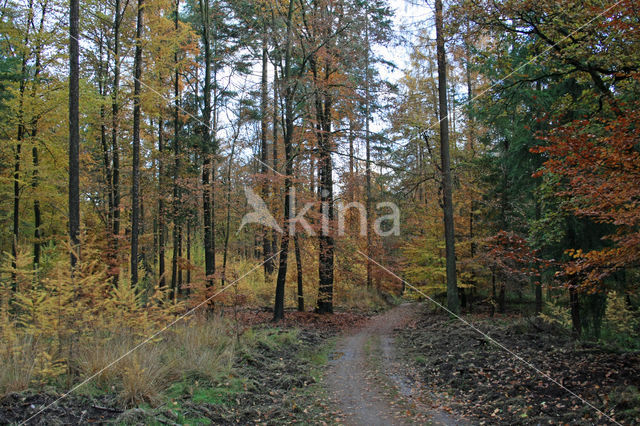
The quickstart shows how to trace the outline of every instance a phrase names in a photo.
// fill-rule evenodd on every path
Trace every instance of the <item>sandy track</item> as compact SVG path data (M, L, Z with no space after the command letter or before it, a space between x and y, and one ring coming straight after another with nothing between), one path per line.
M447 424L466 424L466 422L434 407L431 403L424 401L425 395L412 387L411 383L395 353L393 338L394 329L401 328L418 315L420 308L418 304L403 304L373 318L362 327L339 339L331 360L326 382L332 401L343 415L335 421L352 425L368 425Z

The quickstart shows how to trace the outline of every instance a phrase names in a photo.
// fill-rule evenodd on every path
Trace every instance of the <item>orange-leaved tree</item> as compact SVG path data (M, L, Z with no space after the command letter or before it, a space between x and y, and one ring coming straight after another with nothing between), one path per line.
M568 199L567 208L576 215L589 218L595 222L609 224L614 228L613 232L605 237L609 244L603 248L588 251L572 250L568 252L572 259L563 266L564 273L574 279L583 290L594 292L602 289L605 278L620 269L637 265L640 260L640 155L638 148L640 137L640 112L636 103L619 104L619 112L611 118L598 118L578 120L558 128L550 135L545 138L549 144L534 150L548 156L544 166L537 174L552 173L564 178L564 189L558 194Z

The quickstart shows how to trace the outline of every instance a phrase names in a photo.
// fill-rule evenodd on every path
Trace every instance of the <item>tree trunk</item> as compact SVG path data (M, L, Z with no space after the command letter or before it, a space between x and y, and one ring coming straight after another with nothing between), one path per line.
M187 223L187 238L186 259L189 266L186 273L186 294L190 294L190 286L192 278L191 275L191 266L190 268L191 262L191 222L190 219Z
M119 278L118 267L118 239L120 232L120 192L119 179L120 167L118 142L119 120L119 102L118 98L119 94L120 76L120 30L122 15L120 0L115 0L115 12L113 30L114 46L113 50L114 60L114 75L112 93L112 162L113 162L112 173L113 210L112 215L113 224L111 246L113 261L113 281L114 287L118 285Z
M319 291L316 312L321 313L333 313L333 291L334 247L333 231L331 228L334 217L333 194L333 184L331 150L331 121L332 99L326 88L319 88L316 83L316 98L317 132L320 169L320 191L322 227L319 237ZM324 80L322 84L328 85L330 75L329 64L327 63L324 70ZM312 60L311 64L316 82L316 65Z
M205 74L203 91L204 99L202 137L202 149L204 158L202 170L203 200L203 223L205 258L205 274L208 287L212 287L214 283L215 265L215 253L213 240L212 223L213 219L212 208L212 194L210 180L212 173L212 167L210 143L211 111L211 56L209 24L209 0L200 0L200 10L202 21L202 36L204 48Z
M438 77L439 110L441 155L442 184L444 219L444 226L446 254L447 300L448 309L456 315L459 311L458 290L457 285L455 248L455 240L453 210L452 189L451 170L450 166L447 94L447 75L443 20L443 11L442 0L435 0L436 39L437 49Z
M138 0L136 34L136 42L134 62L134 86L133 129L133 147L132 170L132 217L131 240L131 255L130 260L131 286L135 288L138 282L138 268L139 256L138 249L140 225L140 125L141 107L140 96L141 86L140 82L142 62L142 48L141 41L143 25L143 0Z
M279 257L279 263L276 286L274 309L274 321L278 321L284 319L284 301L288 254L289 250L289 235L290 207L293 201L291 190L292 163L291 159L292 153L292 142L294 127L294 108L295 82L292 81L291 74L292 21L293 17L294 0L289 0L288 11L286 23L287 31L286 29L284 68L282 76L284 87L285 122L283 128L283 136L285 156L285 175L284 186L285 196L283 209L284 213L283 219L284 225ZM274 139L274 150L275 148L275 137Z
M32 153L33 172L32 177L32 189L34 193L34 235L33 258L34 269L38 270L41 254L41 241L42 237L41 232L41 214L40 203L37 192L39 183L39 153L36 139L37 133L38 118L35 114L31 121L31 137L33 142ZM34 77L31 96L33 105L36 103L38 79L41 69L41 53L42 45L41 43L36 46L35 57L35 64ZM42 35L47 9L46 1L42 6L41 16L38 33Z
M231 173L237 138L239 134L241 124L240 113L239 116L237 132L234 136L232 142L231 151L228 160L228 164L226 176L227 185L226 196L226 213L225 234L224 249L223 254L222 287L225 287L227 262L228 256L228 250L230 234L231 208L231 192L232 188L231 181Z
M581 323L580 314L579 297L576 286L573 284L569 284L570 307L572 323L572 331L574 338L580 338L581 334Z
M184 279L183 269L180 265L180 261L178 261L177 270L177 278L176 295L178 296L182 295L183 285L183 277ZM178 260L182 259L183 257L184 228L182 224L179 226L178 243Z
M274 172L274 179L278 169L278 121L279 123L278 114L278 76L277 78L278 73L277 66L274 65L273 90L273 102L272 145L272 164ZM272 230L271 241L271 253L276 253L278 249L277 242L278 238L276 230ZM274 184L272 188L273 196L277 199L277 186ZM273 261L275 266L275 258Z
M70 0L69 21L69 135L69 146L68 159L69 163L68 202L69 234L72 246L70 256L71 268L75 268L78 258L80 217L79 200L79 22L79 0Z
M498 312L502 314L506 313L506 292L505 283L501 281L500 285L498 299Z
M372 264L371 260L373 257L372 238L371 215L372 200L371 181L371 159L370 136L370 105L371 101L370 96L370 52L369 29L368 2L367 5L367 12L365 30L366 44L365 67L365 130L366 152L366 167L365 171L366 187L366 210L367 248L366 283L368 288L372 288Z
M536 283L535 286L535 314L539 316L542 312L542 284L540 283Z
M180 171L180 121L179 117L180 103L179 72L178 52L174 52L174 64L175 68L174 75L174 112L173 122L174 126L173 149L174 159L173 170L172 217L173 224L172 237L172 243L173 247L172 256L172 264L171 287L174 300L177 296L178 276L178 245L180 221L179 214L179 197L180 193L178 183ZM180 1L176 0L174 15L174 29L178 31L179 25L179 7Z
M267 167L268 157L267 135L268 131L268 119L267 115L268 101L267 89L268 81L268 52L266 24L263 29L262 42L262 62L260 115L261 119L261 165L262 195L264 200L268 200L269 190L267 179L269 171ZM271 251L270 230L266 227L262 227L262 240L265 278L273 273L274 267Z
M302 261L301 258L301 253L299 239L297 232L294 236L294 246L296 258L297 278L297 290L298 312L305 312L304 300L303 279Z
M165 217L166 216L164 200L164 185L165 181L164 176L164 144L163 119L159 116L158 129L158 149L159 153L158 166L159 181L158 190L158 274L159 278L158 285L162 290L166 286L165 267L165 251L167 235Z
M20 175L22 148L22 143L25 134L24 113L24 95L26 87L28 54L24 51L22 58L21 70L19 88L19 100L18 123L16 145L14 153L13 197L13 224L12 247L12 286L14 291L17 290L17 278L16 274L20 220ZM29 5L27 24L24 41L25 49L29 44L29 32L33 11L33 0L30 0Z

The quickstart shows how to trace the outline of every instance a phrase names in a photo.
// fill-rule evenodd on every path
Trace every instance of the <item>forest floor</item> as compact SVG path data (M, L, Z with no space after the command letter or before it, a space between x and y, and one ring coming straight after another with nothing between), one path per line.
M509 350L512 354L494 344L467 325L440 312L435 313L423 305L420 314L395 333L398 351L403 353L408 373L424 392L434 391L448 396L444 399L452 411L463 413L473 424L617 424L638 424L640 417L640 353L589 342L573 340L566 330L552 326L533 318L505 315L492 318L481 313L464 318Z
M270 320L272 314L266 310L244 309L235 314L245 342L238 350L230 374L214 383L191 377L175 383L166 391L160 404L124 410L112 394L71 394L28 424L75 424L98 423L133 424L347 424L351 425L416 424L536 424L557 423L608 424L612 422L502 349L498 348L468 326L443 314L431 312L425 305L414 303L400 305L382 313L341 312L331 316L288 311L284 322L275 326ZM566 333L518 316L489 317L478 314L466 317L476 326L556 380L623 424L634 424L640 416L640 357L638 352L618 351L587 343L576 343ZM0 424L14 424L25 420L62 394L50 389L46 391L9 394L0 400Z

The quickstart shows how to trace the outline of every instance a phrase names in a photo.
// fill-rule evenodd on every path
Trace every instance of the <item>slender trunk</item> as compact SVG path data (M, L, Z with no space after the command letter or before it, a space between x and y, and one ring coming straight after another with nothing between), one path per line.
M457 284L455 250L455 237L454 228L451 171L450 165L447 96L447 76L443 21L443 11L442 0L435 0L436 39L437 49L438 77L439 112L440 126L441 158L443 205L446 254L447 300L448 309L456 315L459 311L458 291Z
M370 260L373 256L371 220L371 206L372 202L371 197L371 161L370 138L370 69L369 21L368 10L368 5L367 10L365 33L367 46L366 47L367 51L365 56L366 60L365 79L365 130L366 152L366 167L365 171L366 187L366 206L367 250L367 272L366 283L368 288L372 288L372 264Z
M269 171L267 167L268 157L267 137L268 129L268 119L267 115L268 101L267 89L268 81L268 70L267 33L265 24L263 29L262 48L262 64L261 87L261 163L262 195L264 200L268 200L269 189L267 181L267 175ZM262 239L265 278L272 274L274 269L274 264L272 260L270 234L269 228L263 226L261 235Z
M186 255L187 263L189 264L189 268L187 269L186 278L186 293L188 294L190 293L191 275L191 266L190 268L191 262L191 221L187 221L187 242Z
M211 117L211 58L209 18L209 0L200 0L199 4L202 21L202 39L204 47L205 75L203 91L204 99L202 135L202 149L204 158L202 170L203 202L204 241L205 257L205 271L207 286L212 287L214 283L215 265L215 252L213 240L212 223L213 219L212 208L212 194L210 180L213 168L211 158L212 154L210 147L211 139L210 135Z
M34 269L38 270L41 254L41 214L40 203L37 192L39 183L39 153L36 138L37 134L38 118L34 113L31 121L32 155L33 170L32 177L32 189L34 193L34 236L33 259ZM38 80L41 69L41 54L42 44L38 44L35 53L35 64L34 77L31 96L32 104L35 104L37 93ZM42 6L41 16L38 33L42 35L47 9L47 2L45 1Z
M80 219L79 196L79 23L79 0L70 0L69 21L69 99L69 160L69 183L68 194L69 216L69 234L72 246L70 256L71 268L75 268L78 259Z
M171 291L173 299L176 301L178 293L178 262L179 248L180 228L180 224L174 219L174 227L172 233L172 260Z
M231 206L231 172L233 160L235 152L236 137L234 137L232 144L231 151L229 156L226 177L227 184L226 199L226 212L225 235L222 271L222 287L225 287L227 262L228 256L228 249L230 234ZM240 121L237 125L240 126ZM240 128L238 127L238 133Z
M178 273L177 280L176 295L178 296L182 295L183 285L183 277L184 279L183 269L180 265L180 262L178 262ZM183 257L184 228L181 223L179 227L178 240L178 258L181 260Z
M158 127L158 149L159 153L158 166L159 179L158 192L158 264L159 286L163 290L166 284L165 269L165 250L167 234L165 220L164 187L165 180L164 177L164 144L163 119L159 116Z
M120 67L120 27L122 18L120 0L115 0L115 11L113 31L114 43L113 53L114 61L114 75L112 93L112 134L111 140L112 160L113 164L112 171L112 187L113 209L112 213L113 229L112 228L113 237L111 241L111 248L114 266L113 271L113 282L114 286L118 286L119 275L117 266L119 254L118 253L118 239L120 231L120 194L119 179L120 167L118 142L119 120L119 103Z
M272 121L273 119L272 128L272 165L274 172L274 178L278 168L278 125L279 121L278 116L278 101L279 97L278 88L277 66L274 65L273 90L273 114ZM271 253L276 253L278 249L277 243L278 239L277 233L273 229L271 236ZM277 198L277 188L275 183L272 188L272 192L275 198ZM273 261L275 265L275 259Z
M130 272L131 274L131 286L135 288L138 282L138 266L139 258L138 249L140 225L140 119L141 113L140 96L141 86L140 82L142 65L142 47L141 42L143 23L143 0L138 0L136 34L136 44L134 62L134 88L133 127L133 147L132 170L132 214Z
M25 135L24 112L24 96L26 87L28 54L25 51L22 56L21 73L19 87L19 99L18 122L17 136L16 145L14 153L13 195L13 218L12 253L12 288L17 291L17 279L16 275L18 248L19 231L20 223L19 215L20 211L20 175L22 148L22 143ZM33 9L33 0L30 0L27 23L27 28L25 32L24 45L26 50L29 44L29 38Z
M172 182L172 219L173 223L172 238L172 265L171 288L175 301L177 294L178 254L179 222L179 195L178 179L180 171L180 120L179 116L180 104L179 70L178 55L177 50L174 54L174 100L173 123L174 127L173 144L173 152L174 158ZM180 0L176 0L174 15L174 28L177 32L179 25L179 6Z
M470 62L471 58L470 45L465 41L466 55L466 64L465 64L467 92L467 106L468 110L467 115L467 145L471 152L472 160L475 156L474 140L475 138L474 120L471 113L473 94L473 86L471 76L471 67ZM470 250L470 256L471 258L475 257L476 247L474 231L475 213L475 201L472 193L470 197L469 228Z
M293 200L291 192L291 186L292 164L291 160L292 152L292 142L294 126L294 108L295 82L292 81L291 74L291 68L292 22L293 16L294 0L289 0L288 11L286 23L287 31L286 29L284 68L282 78L284 86L284 94L285 122L283 128L283 136L285 156L285 175L284 186L285 196L283 209L284 213L283 221L284 223L282 239L280 248L278 274L277 275L274 309L274 321L278 321L284 319L284 299L289 247L289 235L290 207ZM276 145L274 137L274 150Z
M297 277L297 290L298 312L305 312L304 300L303 281L303 273L302 266L301 253L299 239L297 232L294 235L294 247L296 259Z

